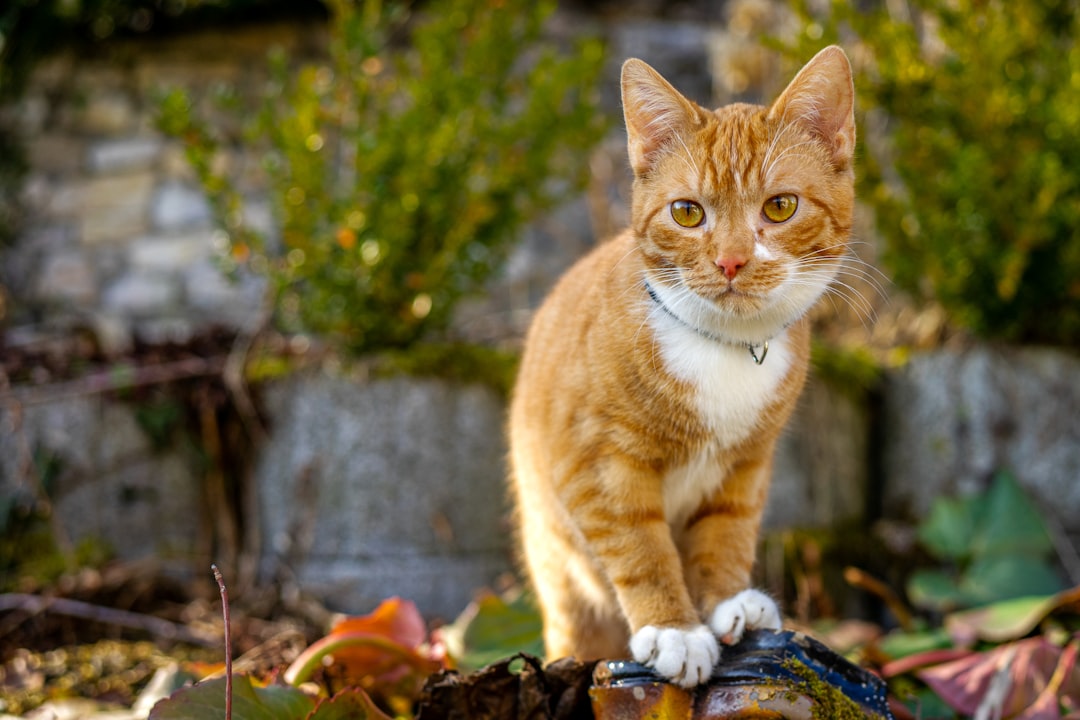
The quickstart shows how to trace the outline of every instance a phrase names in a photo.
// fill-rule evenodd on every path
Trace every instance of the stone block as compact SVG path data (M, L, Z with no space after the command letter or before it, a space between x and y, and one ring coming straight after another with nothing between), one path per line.
M78 172L81 166L84 146L84 141L70 134L55 132L49 132L27 136L26 140L27 162L35 171L52 174L72 174Z
M867 508L869 421L868 410L855 396L839 392L811 374L792 419L780 439L775 457L772 483L763 525L770 529L793 528L825 528L865 519Z
M206 259L210 255L212 246L212 232L204 230L177 234L149 235L137 238L130 246L128 252L130 265L133 270L166 273L182 273L197 263Z
M92 172L102 174L133 170L145 170L153 167L161 155L164 141L157 137L132 137L120 139L99 141L91 144L87 150L87 167Z
M452 618L465 607L475 591L511 567L504 475L503 403L495 392L483 386L460 386L439 380L392 379L363 382L313 372L270 385L265 393L273 430L256 474L263 538L262 572L272 576L284 564L305 590L319 589L317 594L347 613L369 611L380 598L398 594L411 597L425 614Z
M78 187L79 223L82 242L88 245L127 243L133 236L146 231L148 227L150 202L156 179L152 172L139 172L134 174L104 175L86 180Z
M212 219L211 209L204 192L186 183L171 180L162 183L155 193L152 201L151 214L152 225L155 230L167 232L210 226Z
M84 107L76 116L75 121L80 130L92 134L120 136L136 128L138 117L132 98L125 93L113 91L91 92Z
M49 487L55 520L74 543L89 537L104 542L121 558L131 560L149 557L183 559L194 555L192 549L198 546L200 485L197 476L182 456L173 451L154 450L136 420L134 406L104 400L101 396L89 396L23 406L17 420L7 405L0 405L0 495L7 497L34 497L38 492L35 480L24 473L25 453L33 451L39 459L48 459L54 470ZM184 562L177 564L177 569L186 570L190 567Z
M144 317L165 313L177 308L181 299L179 285L175 279L167 275L159 273L131 273L121 277L105 288L103 295L103 308L106 313L115 314L131 317Z
M263 304L266 282L264 278L243 274L234 278L226 276L221 269L210 260L204 259L188 268L183 279L187 302L192 309L201 311L208 319L231 323L234 327L248 327L258 319Z
M889 375L885 399L887 410L884 454L886 514L896 517L925 517L935 497L979 491L987 487L996 471L1010 471L1042 508L1073 534L1080 533L1080 367L1080 358L1070 352L1045 348L1015 348L979 345L965 351L939 351L917 355L905 366Z
M85 306L93 303L97 296L97 280L93 267L84 253L77 250L53 253L46 257L38 279L36 296L41 300L48 302L58 301L79 303Z

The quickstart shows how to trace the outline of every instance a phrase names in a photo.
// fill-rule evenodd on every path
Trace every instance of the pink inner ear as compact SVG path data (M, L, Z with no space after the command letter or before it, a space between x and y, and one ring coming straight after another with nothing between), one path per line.
M631 164L636 174L643 174L650 170L655 161L656 154L671 142L678 133L684 132L693 121L694 113L692 105L653 69L641 61L629 60L623 65L622 82L622 91L624 115L628 136L628 147Z
M818 53L796 76L770 109L770 116L786 122L796 122L801 124L828 144L838 167L848 167L852 161L855 141L855 129L853 109L854 92L850 65L845 54L835 45Z

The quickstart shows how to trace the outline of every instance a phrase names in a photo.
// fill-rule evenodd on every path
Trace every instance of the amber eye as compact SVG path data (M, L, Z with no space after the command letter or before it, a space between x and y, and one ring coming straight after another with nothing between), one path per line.
M798 199L796 195L792 194L781 194L770 198L763 204L763 213L768 220L777 223L783 222L791 218L796 212L798 205Z
M699 226L704 222L705 214L703 207L699 203L689 200L678 200L671 203L671 215L675 222L684 227L690 228Z

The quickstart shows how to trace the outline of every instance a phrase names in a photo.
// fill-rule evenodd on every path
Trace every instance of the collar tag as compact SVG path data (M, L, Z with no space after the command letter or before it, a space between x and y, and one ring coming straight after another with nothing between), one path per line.
M751 356L757 365L762 365L768 353L769 347L768 341L764 341L761 346L761 353L759 358L754 345L750 344L746 344Z

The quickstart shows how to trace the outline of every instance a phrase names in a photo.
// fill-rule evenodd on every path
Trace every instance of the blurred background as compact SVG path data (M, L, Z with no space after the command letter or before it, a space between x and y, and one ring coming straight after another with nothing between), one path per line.
M848 268L815 312L814 374L779 451L757 574L799 623L857 618L885 628L1017 596L1051 594L1080 582L1080 103L1077 2L843 2L717 0L595 2L264 0L12 0L0 10L0 588L0 661L20 647L78 641L104 627L35 610L28 597L66 598L189 622L192 604L216 599L208 565L216 561L252 617L300 616L317 625L329 610L361 614L392 594L412 599L429 621L453 620L481 589L514 586L512 536L504 487L503 412L529 314L564 269L628 221L629 175L617 77L624 58L641 57L701 105L770 101L804 61L833 41L845 47L857 73L859 212Z

